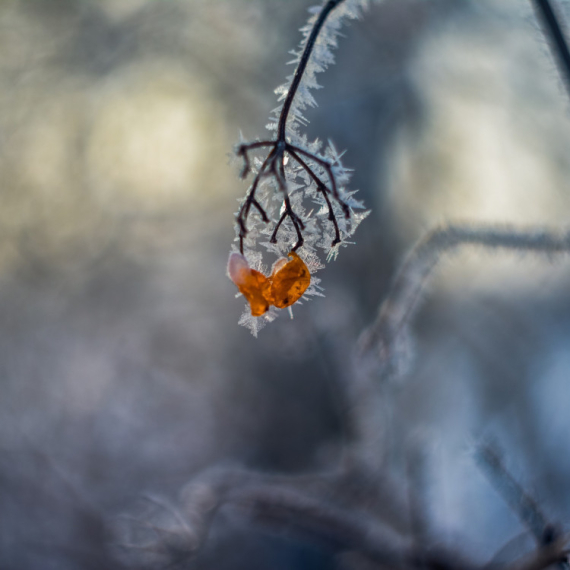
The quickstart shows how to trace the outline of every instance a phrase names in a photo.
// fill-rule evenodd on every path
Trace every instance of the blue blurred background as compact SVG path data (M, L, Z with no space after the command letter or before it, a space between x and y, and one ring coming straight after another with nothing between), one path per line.
M356 233L356 243L319 274L327 296L296 308L294 321L285 312L255 339L236 323L244 307L225 271L237 201L247 189L228 159L241 130L246 140L259 137L276 102L273 90L290 72L288 50L297 47L308 4L296 0L2 0L0 16L0 567L11 570L122 568L125 561L113 554L108 526L148 492L176 500L179 489L204 467L231 462L268 472L301 473L334 463L342 454L346 431L338 385L360 331L371 322L404 253L432 226L446 222L473 221L565 227L570 213L570 125L567 99L529 3L518 0L384 0L344 30L335 65L320 77L319 107L309 113L308 135L332 140L354 172L352 185L373 212ZM380 452L389 458L385 468L405 485L409 459L420 450L424 457L427 513L436 543L457 545L480 563L525 530L475 464L471 451L478 440L494 437L502 444L509 468L553 520L564 521L570 507L568 442L570 437L570 259L463 250L443 263L426 293L426 302L413 328L414 356L405 377L384 389L386 433ZM330 568L336 563L325 551L227 523L195 565L203 569Z

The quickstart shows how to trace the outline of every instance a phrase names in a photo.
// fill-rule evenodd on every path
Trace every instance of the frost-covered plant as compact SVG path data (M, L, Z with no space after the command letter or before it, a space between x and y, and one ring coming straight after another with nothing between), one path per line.
M303 114L307 108L317 106L311 91L320 87L316 80L316 74L325 70L334 60L332 49L336 46L340 28L344 20L358 17L368 0L327 0L324 5L309 9L312 15L306 26L302 28L303 38L292 62L297 67L285 84L276 89L281 105L274 110L267 128L276 134L272 139L240 142L235 153L243 160L242 179L253 173L253 179L236 215L236 237L228 273L237 285L234 269L264 273L263 257L257 246L262 246L269 253L281 257L297 252L311 275L311 281L301 298L320 294L319 280L312 275L323 266L317 251L324 250L327 260L335 259L341 246L345 246L359 224L368 214L363 205L346 186L350 177L349 172L342 164L340 155L330 141L325 147L320 140L309 141L306 135L301 132L307 121ZM254 336L266 324L276 318L279 310L274 306L255 317L247 306L239 322L250 329ZM267 151L264 158L253 154L260 150Z
M421 304L425 286L441 258L462 247L532 253L550 258L559 254L570 254L570 230L462 224L437 227L420 240L402 263L373 323L362 333L351 361L339 375L343 390L339 390L350 433L341 456L319 472L283 475L231 467L209 468L192 479L181 493L178 507L152 500L153 508L124 532L129 550L144 555L134 566L203 567L199 551L213 536L211 530L223 509L247 524L259 525L263 530L314 542L338 556L341 567L350 569L395 568L402 570L491 570L543 570L554 567L564 570L570 568L570 535L546 516L537 501L507 469L498 446L486 441L476 447L475 460L523 524L533 533L536 547L510 562L481 562L462 551L441 543L441 528L430 528L424 496L426 491L422 461L409 460L408 478L391 477L385 437L390 430L382 415L387 393L384 389L391 379L401 380L405 354L399 347ZM261 185L266 168L279 185L279 171L285 169L288 139L260 142L249 145L249 150L270 146L270 153L257 169L256 178L238 215L238 222L248 222L247 207L256 209L261 219L270 217L254 191ZM288 223L292 248L301 251L314 236L302 234L305 227L295 223L294 201L290 198L270 235L273 239ZM236 274L254 256L255 241L248 243L260 222L255 218L251 225L238 227L241 250L230 257L229 274ZM570 76L554 37L560 29L547 0L533 0L544 19L546 33L565 79ZM278 262L269 278L261 276L259 282L277 280L279 272L290 266L295 276L299 265L296 253L290 262ZM279 254L288 253L288 246L276 240L271 249L271 240L265 246ZM339 193L332 213L340 215L347 195ZM283 200L293 193L292 186L281 177ZM247 150L242 152L248 169ZM317 18L308 40L318 25ZM325 195L335 197L330 188ZM341 232L341 218L336 220Z

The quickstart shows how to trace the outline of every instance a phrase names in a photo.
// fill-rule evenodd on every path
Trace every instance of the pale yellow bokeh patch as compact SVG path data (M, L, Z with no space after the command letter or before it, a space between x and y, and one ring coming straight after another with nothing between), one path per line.
M189 76L179 67L157 62L139 64L110 81L99 93L86 152L86 165L91 186L101 200L114 207L134 211L158 211L192 203L198 205L213 198L211 182L220 176L220 166L226 166L223 151L221 117L213 97L198 80Z

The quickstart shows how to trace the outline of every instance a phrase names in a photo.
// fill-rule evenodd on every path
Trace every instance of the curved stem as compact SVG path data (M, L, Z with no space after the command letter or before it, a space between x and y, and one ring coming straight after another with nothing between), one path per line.
M242 205L237 216L237 221L240 227L240 233L239 237L240 241L240 251L243 256L243 242L248 230L247 229L246 223L252 204L258 210L264 222L268 223L269 219L265 211L254 196L258 185L265 171L275 156L275 149L272 149L264 161L258 172Z
M328 195L329 190L326 186L303 159L292 150L289 148L288 152L293 159L304 169L315 183L317 187L318 191L320 191L327 205L329 214L328 219L333 223L335 235L331 248L341 242L340 232L339 228L330 199Z
M317 38L328 16L338 6L345 0L328 0L321 11L308 38L298 65L295 71L293 79L282 108L279 120L277 132L277 140L281 141L285 141L286 125L291 106L306 68L315 44Z
M382 304L375 322L361 335L360 344L361 355L374 348L379 349L389 355L393 342L410 321L417 310L425 282L443 255L463 245L472 245L492 248L536 253L548 256L555 254L570 253L570 231L561 233L532 229L519 229L491 226L451 225L434 230L416 244L402 266L386 298Z
M291 153L291 151L296 152L305 156L319 165L325 170L331 183L332 193L335 198L341 206L344 214L347 219L350 217L350 208L340 197L338 190L335 176L333 170L333 166L330 162L295 145L287 144L286 147L287 152Z
M556 13L549 0L531 0L538 18L542 25L544 34L546 36L563 80L563 81L570 96L570 51Z
M244 161L241 177L246 178L251 169L248 152L264 147L272 147L256 175L237 216L239 231L240 253L244 253L244 240L248 232L247 221L252 206L258 211L265 223L269 221L263 206L257 201L255 194L262 176L269 172L275 177L278 186L284 196L285 210L280 218L270 239L271 243L275 243L277 234L284 220L289 216L297 235L297 241L293 248L293 252L304 244L302 232L305 227L301 218L293 211L288 194L283 160L285 152L292 153L299 163L314 177L314 173L299 156L301 154L324 169L330 179L332 196L338 201L346 218L350 218L350 210L347 204L340 198L332 165L324 159L299 147L286 143L286 126L293 102L313 51L318 37L330 13L346 0L327 0L315 21L308 37L280 113L276 139L272 141L263 140L239 145L237 153ZM329 218L335 226L335 236L333 246L340 242L340 234L336 219L327 193L328 189L322 182L318 182L319 189L323 194L329 208Z

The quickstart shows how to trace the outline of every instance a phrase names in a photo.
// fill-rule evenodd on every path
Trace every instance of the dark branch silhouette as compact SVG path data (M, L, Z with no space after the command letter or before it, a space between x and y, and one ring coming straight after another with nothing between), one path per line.
M297 241L291 250L296 251L304 244L303 232L304 224L301 218L294 211L291 205L285 171L285 157L288 156L306 171L317 186L318 192L322 194L328 207L328 219L333 224L335 235L331 247L337 245L341 240L339 227L331 201L331 196L340 206L344 215L348 220L351 214L349 206L339 195L334 162L292 144L287 139L287 125L293 102L313 51L317 39L330 13L345 0L328 0L324 5L308 37L280 113L275 140L265 140L240 144L235 152L243 159L242 178L246 178L251 171L250 151L269 147L269 151L261 166L256 174L237 215L239 230L240 252L244 254L244 240L248 233L247 221L253 207L258 211L263 222L270 223L267 213L256 197L256 192L262 179L271 176L275 179L278 189L283 195L283 211L270 238L270 243L276 243L279 229L288 217L297 233ZM315 163L326 171L330 186L324 183L310 165L311 162Z
M531 0L536 13L557 65L564 84L570 97L570 50L566 41L562 27L556 12L549 0Z

